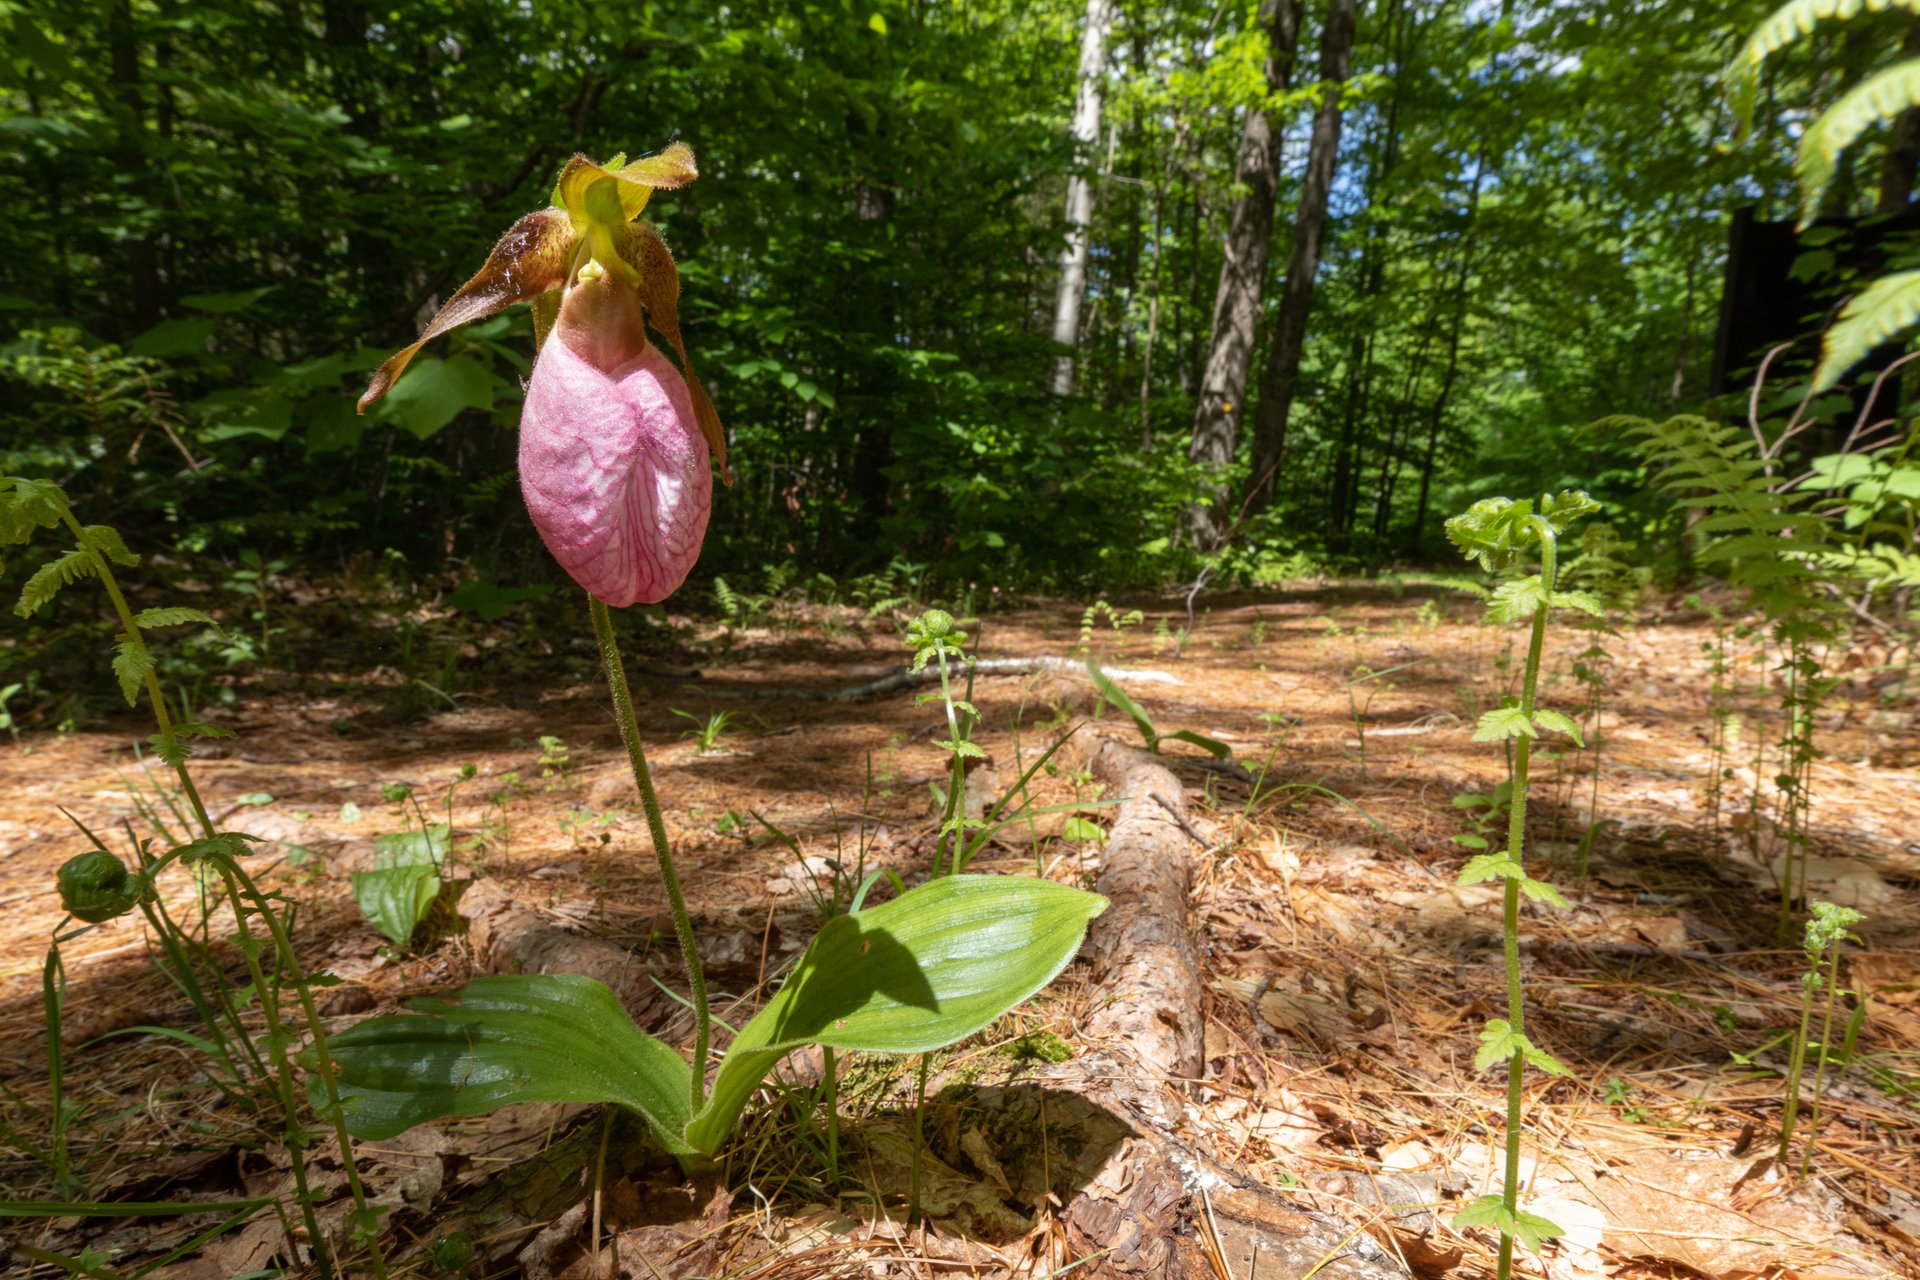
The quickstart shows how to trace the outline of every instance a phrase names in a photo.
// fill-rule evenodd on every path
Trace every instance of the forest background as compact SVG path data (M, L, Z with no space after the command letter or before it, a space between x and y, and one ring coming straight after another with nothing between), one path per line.
M1728 224L1735 208L1793 216L1792 138L1821 107L1898 54L1912 15L1886 11L1815 32L1769 64L1752 127L1739 139L1719 74L1771 3L1474 0L819 2L605 4L482 0L125 0L73 5L2 3L6 115L0 125L0 471L54 477L135 545L215 558L243 576L292 563L313 574L385 566L482 608L559 578L522 514L514 477L515 430L532 329L524 308L446 339L365 419L352 404L379 358L412 337L514 217L543 203L562 160L692 144L703 179L650 211L682 261L689 342L729 429L739 482L719 499L700 574L767 586L889 572L986 590L1127 590L1194 578L1257 583L1321 567L1363 571L1441 553L1441 520L1479 496L1587 487L1669 577L1686 552L1681 513L1644 482L1639 448L1594 419L1706 410ZM1914 159L1906 120L1853 149L1825 200L1835 214L1905 207Z

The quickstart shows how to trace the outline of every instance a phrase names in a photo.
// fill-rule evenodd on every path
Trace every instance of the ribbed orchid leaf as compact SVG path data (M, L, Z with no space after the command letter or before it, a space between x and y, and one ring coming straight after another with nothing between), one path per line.
M955 1043L985 1027L1051 982L1076 953L1090 921L1107 907L1106 898L1069 886L1021 877L956 875L937 879L887 903L828 921L801 959L791 979L731 1043L717 1076L708 1104L687 1129L687 1143L697 1151L712 1153L727 1139L742 1108L777 1060L795 1046L818 1042L838 1049L897 1054L925 1052Z
M451 999L422 999L409 1004L415 1013L376 1017L329 1038L346 1125L357 1138L382 1139L433 1119L484 1114L506 1104L526 1102L616 1103L636 1111L649 1122L669 1152L688 1153L682 1136L690 1114L691 1074L688 1065L671 1047L639 1030L605 984L572 974L480 977Z
M483 267L444 303L416 341L395 353L379 366L358 405L362 413L386 394L424 343L456 327L497 314L516 302L526 301L563 286L579 237L562 210L549 208L522 216L497 242Z

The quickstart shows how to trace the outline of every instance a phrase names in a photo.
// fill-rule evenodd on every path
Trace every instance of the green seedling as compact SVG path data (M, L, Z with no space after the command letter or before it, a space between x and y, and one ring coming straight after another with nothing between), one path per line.
M1077 652L1084 657L1091 654L1098 622L1104 617L1108 625L1111 638L1117 642L1127 628L1140 625L1144 620L1144 614L1138 608L1122 612L1116 609L1103 598L1095 601L1084 610L1080 620Z
M1801 1007L1798 1031L1793 1040L1785 1087L1782 1130L1776 1157L1783 1168L1787 1163L1798 1111L1799 1093L1809 1043L1809 1033L1816 994L1824 988L1826 993L1817 1060L1815 1092L1799 1176L1804 1179L1809 1170L1816 1143L1819 1114L1831 1046L1832 1026L1839 993L1838 978L1841 947L1847 940L1860 940L1849 931L1863 919L1857 910L1825 902L1813 902L1804 930L1803 948L1807 964L1801 979Z
M62 489L49 482L0 476L0 544L25 545L38 530L64 528L75 545L30 576L15 611L25 618L47 603L64 587L87 576L99 580L120 627L111 666L129 706L145 698L158 730L148 741L171 770L197 836L152 859L140 845L141 868L132 871L88 833L93 848L63 865L57 883L70 919L89 927L140 909L159 935L171 978L188 992L210 1035L185 1040L208 1053L219 1073L236 1085L253 1072L264 1100L279 1111L305 1241L323 1278L337 1275L339 1265L319 1224L304 1151L310 1142L292 1063L302 1030L317 1075L313 1111L333 1122L353 1206L348 1217L352 1234L367 1246L375 1275L386 1274L374 1234L378 1215L365 1196L341 1115L327 1038L313 995L324 980L305 976L293 949L290 931L294 905L263 891L241 863L250 837L217 831L187 764L193 740L232 736L228 730L172 718L145 632L181 625L213 625L204 612L183 608L130 609L112 566L140 563L113 528L79 524ZM236 994L204 948L167 916L154 887L157 876L175 862L195 870L203 889L217 884L229 904L249 984ZM66 991L60 945L78 935L64 924L56 930L43 973L53 1125L49 1154L55 1185L64 1194L77 1187L65 1133L75 1111L63 1094L62 1018ZM240 1016L247 1003L258 1002L266 1034L257 1035ZM301 1023L286 1022L280 998L290 991L299 1003Z
M695 727L682 733L682 740L693 740L698 753L706 754L723 752L728 749L721 744L722 737L731 730L737 718L736 713L727 710L711 711L703 718L685 710L670 708L673 714L691 722Z
M1540 572L1505 579L1493 593L1487 619L1496 624L1529 623L1529 640L1519 694L1481 716L1473 740L1500 743L1511 751L1511 783L1506 847L1498 853L1483 852L1470 859L1458 877L1462 885L1499 879L1503 884L1503 938L1509 1016L1487 1022L1474 1063L1480 1071L1505 1061L1508 1067L1505 1165L1502 1192L1482 1197L1455 1215L1454 1226L1491 1225L1501 1233L1497 1275L1503 1280L1511 1275L1514 1240L1537 1252L1544 1241L1564 1233L1553 1223L1518 1207L1525 1068L1529 1065L1553 1075L1569 1075L1568 1069L1528 1039L1524 1031L1524 995L1519 948L1520 898L1567 906L1557 889L1526 874L1523 861L1532 746L1542 732L1564 733L1580 746L1578 727L1565 714L1536 706L1547 620L1554 608L1572 608L1598 617L1602 607L1589 594L1556 590L1558 538L1573 522L1599 509L1585 493L1573 491L1532 501L1487 498L1445 524L1448 537L1460 551L1490 573L1515 568L1537 555Z

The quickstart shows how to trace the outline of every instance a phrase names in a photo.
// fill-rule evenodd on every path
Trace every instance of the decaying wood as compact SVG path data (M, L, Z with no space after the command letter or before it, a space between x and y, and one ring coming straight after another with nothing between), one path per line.
M931 664L916 671L904 671L838 689L826 689L778 686L735 688L702 687L702 691L714 698L849 702L938 681L939 668ZM1045 671L1086 676L1084 662L1053 656L978 659L971 668L975 675L1018 675ZM1167 672L1147 669L1102 668L1102 675L1121 683L1180 684L1179 679Z
M1256 1274L1275 1280L1295 1280L1310 1273L1340 1280L1401 1280L1406 1271L1370 1237L1333 1218L1302 1208L1242 1173L1216 1164L1176 1135L1185 1126L1180 1087L1203 1072L1202 972L1189 918L1189 844L1182 787L1163 761L1083 729L1068 746L1122 803L1108 839L1097 889L1111 902L1088 936L1094 974L1083 1038L1092 1049L1046 1074L1046 1083L1093 1106L1063 1114L1058 1095L1034 1105L1056 1112L1038 1119L1049 1136L1049 1154L1059 1147L1076 1153L1075 1192L1061 1214L1077 1255L1095 1255L1088 1274L1137 1280L1218 1280L1223 1265L1233 1278ZM990 1108L1014 1092L984 1090L980 1105Z

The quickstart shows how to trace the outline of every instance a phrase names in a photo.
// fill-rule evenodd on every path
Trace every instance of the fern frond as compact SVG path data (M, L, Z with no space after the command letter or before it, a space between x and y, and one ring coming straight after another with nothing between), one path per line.
M1788 0L1756 28L1724 74L1734 114L1743 134L1751 125L1760 70L1772 55L1812 33L1823 20L1848 21L1862 13L1875 13L1901 9L1920 14L1920 0Z
M1908 271L1880 278L1852 298L1825 335L1821 360L1814 379L1813 390L1816 395L1830 388L1876 346L1897 336L1920 321L1920 271Z
M52 482L0 475L0 543L25 543L36 528L51 528L58 524L67 509L67 499L60 487Z
M89 550L77 548L46 564L36 571L24 586L14 611L20 617L28 617L53 598L64 586L95 572L95 564Z
M218 623L208 614L198 609L179 607L159 607L146 609L135 615L134 621L142 630L194 623L200 623L219 629Z
M118 641L112 667L129 705L135 705L146 678L155 668L152 656L137 636L122 634Z
M127 548L120 534L108 525L87 525L82 528L82 542L110 560L127 567L137 566L140 558Z
M1851 90L1812 123L1802 136L1796 167L1801 188L1802 226L1816 216L1821 200L1830 185L1841 155L1871 126L1897 117L1901 112L1920 105L1920 59L1910 59L1880 71Z

